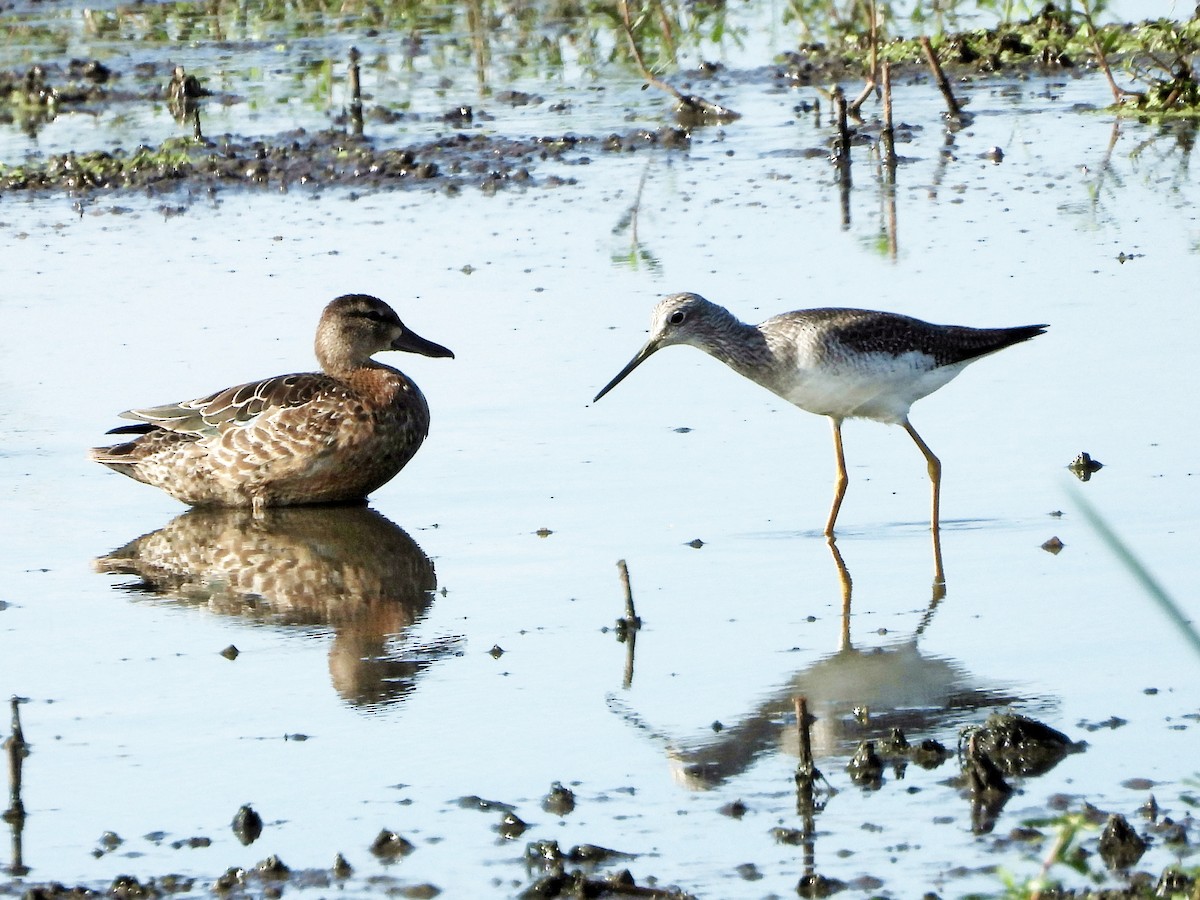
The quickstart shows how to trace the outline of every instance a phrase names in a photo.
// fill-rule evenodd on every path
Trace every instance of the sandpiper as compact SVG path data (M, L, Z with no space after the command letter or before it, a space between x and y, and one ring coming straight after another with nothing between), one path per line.
M691 344L730 366L735 371L804 410L829 417L832 424L837 472L834 498L823 534L831 538L848 483L841 432L845 418L863 418L903 426L925 457L932 486L932 531L938 533L941 463L909 422L910 405L948 383L972 361L1043 333L1048 325L993 328L937 325L899 314L857 309L829 308L794 311L775 316L757 325L745 324L724 308L693 293L677 293L663 299L653 311L650 338L633 359L593 399L597 401L657 350L675 344Z
M119 414L139 424L119 427L109 433L140 435L129 442L91 450L91 458L131 478L158 487L185 503L197 506L263 507L359 501L395 476L419 449L429 430L429 407L419 388L404 373L370 359L376 351L401 350L432 357L453 357L451 350L413 334L382 299L353 293L335 299L323 310L314 344L323 372L282 375L222 390L199 399Z

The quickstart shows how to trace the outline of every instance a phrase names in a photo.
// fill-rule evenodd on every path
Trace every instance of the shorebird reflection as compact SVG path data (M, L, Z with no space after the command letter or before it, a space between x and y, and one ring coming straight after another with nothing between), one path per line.
M138 576L138 582L119 585L126 590L185 605L202 606L219 615L282 626L328 626L335 632L328 660L333 687L346 702L358 707L374 707L402 701L431 662L454 651L458 639L448 638L418 647L408 642L406 632L429 611L437 584L433 563L407 533L367 506L270 508L258 519L247 509L192 509L161 529L138 538L96 561L98 571Z
M674 777L682 786L697 790L710 789L744 772L763 754L781 750L793 756L798 752L798 735L794 723L795 698L804 696L815 721L811 731L812 752L816 759L848 758L861 740L886 737L895 727L920 740L976 718L976 710L1016 703L1021 699L997 688L981 685L958 661L923 653L917 642L930 623L942 597L942 585L935 582L929 604L911 638L882 647L856 648L850 638L851 576L835 544L829 542L842 592L842 615L839 649L810 663L780 687L770 691L763 701L717 733L680 739L649 726L628 707L628 698L610 701L615 710L665 743Z

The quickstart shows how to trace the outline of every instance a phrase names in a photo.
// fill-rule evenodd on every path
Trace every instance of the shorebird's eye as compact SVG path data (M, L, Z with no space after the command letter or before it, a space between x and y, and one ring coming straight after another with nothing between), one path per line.
M686 318L686 313L682 310L677 310L671 314L668 319L669 323L677 326L683 324Z

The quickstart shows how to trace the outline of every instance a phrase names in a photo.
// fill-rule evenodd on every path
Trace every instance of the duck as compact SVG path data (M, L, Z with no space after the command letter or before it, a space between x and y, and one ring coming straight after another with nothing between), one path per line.
M322 371L280 375L223 389L198 399L122 412L119 416L137 423L114 428L108 434L138 435L131 440L90 450L91 459L135 480L159 488L181 502L196 507L250 507L256 514L268 507L361 502L403 470L426 439L431 421L428 402L416 384L404 373L371 358L380 351L403 351L436 358L455 358L452 351L411 331L386 302L368 294L345 294L325 306L316 331L315 352Z

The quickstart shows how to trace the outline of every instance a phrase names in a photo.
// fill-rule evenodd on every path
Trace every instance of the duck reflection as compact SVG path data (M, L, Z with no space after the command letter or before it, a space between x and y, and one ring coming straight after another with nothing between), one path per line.
M413 690L421 673L436 659L457 651L456 637L421 646L406 642L406 632L428 612L437 583L433 563L407 533L373 510L360 506L270 508L262 518L240 509L191 509L159 530L136 539L96 561L98 571L135 575L141 580L121 588L186 605L203 606L216 614L280 626L328 626L335 631L329 657L330 678L337 693L352 706L374 707L398 702Z
M673 774L678 783L692 790L711 789L747 770L763 754L780 750L793 756L799 753L799 736L795 724L796 697L806 698L808 711L815 718L810 733L812 756L817 759L849 758L861 741L886 738L897 728L918 739L977 718L977 710L1016 703L1022 698L978 683L958 661L923 653L917 640L929 625L944 594L944 584L935 580L931 599L913 636L890 646L859 649L852 644L850 634L851 577L835 544L829 543L837 570L842 594L842 628L838 651L812 662L732 725L726 725L718 733L691 740L666 739ZM614 703L633 723L644 726L636 714Z

